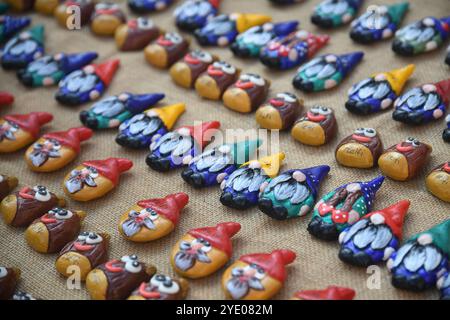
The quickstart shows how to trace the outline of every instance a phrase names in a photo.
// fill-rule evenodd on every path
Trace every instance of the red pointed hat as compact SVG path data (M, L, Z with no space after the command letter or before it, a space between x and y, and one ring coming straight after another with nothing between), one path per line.
M212 6L216 8L217 9L219 7L221 0L208 0Z
M175 225L177 224L182 210L187 204L189 200L189 197L186 193L181 192L173 194L170 194L163 198L159 198L142 200L137 203L140 206L144 208L150 208L154 210L168 219Z
M393 205L383 209L369 213L364 218L369 218L375 214L380 215L384 218L384 223L388 225L391 229L395 236L402 240L402 231L404 219L406 215L410 205L410 200L402 200L397 203Z
M329 286L325 289L321 290L305 290L297 291L294 295L296 298L304 300L352 300L355 295L355 291L350 288L334 286Z
M244 255L238 259L249 264L255 264L261 267L273 278L281 282L284 282L286 278L286 270L285 266L291 263L295 260L296 256L295 252L287 249L283 249L279 250L273 250L271 254L264 253L260 253Z
M9 105L13 103L14 101L14 96L11 94L7 92L0 92L0 106Z
M211 137L214 133L214 131L220 128L220 122L216 121L211 121L207 122L202 122L201 124L194 126L186 126L178 128L177 132L183 135L189 135L193 137L202 149L210 142Z
M308 57L310 58L316 54L319 50L327 44L331 36L319 34L321 35L315 35L311 33L309 33L307 38L306 41L308 45Z
M108 87L111 82L113 77L120 64L120 60L118 59L112 59L114 60L110 60L103 62L105 63L97 64L91 64L91 65L94 69L95 74L101 79L103 83Z
M78 127L76 128L72 128L66 131L52 132L44 135L43 138L56 140L63 145L73 149L77 154L80 150L80 143L91 138L94 132L90 129L85 127Z
M127 171L133 166L133 162L131 160L124 158L109 158L104 160L95 160L87 161L83 162L83 165L92 167L96 169L100 174L108 179L115 185L117 185L119 181L119 177L121 173Z
M223 223L219 223L214 227L206 227L189 230L187 233L196 238L202 238L208 241L213 247L226 253L230 258L232 249L231 237L235 235L241 228L241 224L234 222L227 222Z
M437 91L444 101L446 105L448 105L450 101L450 79L446 79L448 80L443 80L438 82L434 84L436 86L437 90Z
M36 139L39 135L40 127L45 124L53 120L53 115L49 113L45 112L32 112L28 114L19 114L7 115L3 118L16 124L23 130L29 132Z

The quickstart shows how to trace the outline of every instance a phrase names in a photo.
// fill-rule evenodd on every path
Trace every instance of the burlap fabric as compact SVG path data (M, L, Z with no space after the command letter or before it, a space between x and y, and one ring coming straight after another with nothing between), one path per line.
M105 158L111 156L128 157L134 161L134 168L122 177L119 187L102 199L86 203L68 202L70 208L87 210L88 215L83 224L83 230L105 231L111 234L110 258L135 253L144 260L157 266L160 271L173 273L169 260L169 252L176 241L189 229L225 221L236 221L242 224L242 229L234 239L233 260L246 253L267 252L277 248L288 248L297 252L297 259L289 268L288 281L276 298L287 299L297 290L319 288L333 284L355 288L358 299L434 299L438 297L436 289L420 295L395 289L390 285L388 271L382 265L380 289L369 289L367 283L370 274L364 269L349 267L337 258L338 243L325 243L311 237L306 230L310 217L279 222L272 220L256 209L238 212L221 205L219 201L220 192L218 187L195 191L181 179L179 170L164 174L149 170L144 160L147 151L132 151L122 148L113 141L117 130L98 131L91 140L83 145L82 153L71 166L50 174L32 173L26 166L22 151L1 156L1 173L18 176L21 186L43 184L60 193L62 179L72 166L84 160ZM412 203L404 228L405 237L426 229L450 216L450 206L427 193L424 182L425 174L433 167L449 159L449 145L444 143L441 137L444 120L416 128L403 125L392 120L390 111L367 117L356 117L345 110L346 93L350 85L375 72L385 71L412 63L416 63L416 71L406 87L449 78L449 69L444 63L444 49L414 58L397 57L390 49L391 41L368 46L354 44L348 36L348 26L331 32L331 43L320 52L344 53L361 49L366 55L364 60L341 86L331 91L307 95L297 91L298 95L305 100L306 106L320 104L335 108L339 129L338 136L327 145L319 148L304 146L293 140L288 132L280 134L280 148L287 154L285 169L327 164L333 168L322 186L321 194L345 182L370 179L379 173L378 169L367 170L347 169L337 165L334 156L334 148L339 141L358 127L369 126L376 128L380 133L385 145L389 146L412 135L433 145L432 157L421 175L410 182L402 183L387 179L378 196L374 209L381 209L402 199L411 199ZM33 24L44 23L46 28L46 49L48 53L94 50L99 52L99 61L109 58L121 58L121 67L106 94L114 94L126 91L141 93L148 92L166 92L165 104L185 102L188 110L178 121L178 126L191 124L196 120L220 120L223 128L256 128L254 114L242 115L223 107L221 102L204 101L196 95L195 91L182 89L173 84L167 71L156 70L145 62L143 52L119 53L112 39L95 37L86 27L81 31L69 31L61 28L53 18L33 14ZM89 297L83 286L80 290L68 290L65 281L54 269L55 255L45 255L37 253L28 247L24 238L24 230L11 228L0 222L0 265L20 267L23 273L20 289L25 290L42 299L85 299ZM116 229L119 216L139 199L158 197L178 191L189 193L190 201L176 230L165 238L146 244L134 244L121 237ZM53 97L56 88L25 89L17 80L14 73L1 71L0 88L14 93L16 100L14 106L1 111L2 115L13 112L48 111L55 115L54 121L45 127L44 132L61 130L80 125L77 114L88 106L71 108L58 105ZM267 0L224 0L221 6L221 12L260 12L272 15L275 21L299 19L303 28L315 32L322 32L308 21L316 0L284 8L272 7ZM271 93L293 89L291 81L295 71L277 72L266 69L259 62L236 59L228 49L211 48L212 52L246 71L262 74L272 81ZM189 299L220 299L224 297L220 284L223 269L212 276L190 282ZM427 15L440 17L450 12L450 2L446 0L421 1L411 0L411 8L404 21L404 25ZM166 30L175 29L172 13L173 7L165 12L151 15L155 22ZM365 6L378 2L366 1Z

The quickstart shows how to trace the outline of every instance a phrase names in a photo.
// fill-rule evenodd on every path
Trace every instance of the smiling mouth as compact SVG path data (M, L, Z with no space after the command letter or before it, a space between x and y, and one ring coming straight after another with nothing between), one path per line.
M242 81L238 80L235 85L237 88L244 89L249 89L254 87L254 84L252 82L248 81Z
M398 151L403 153L414 150L414 147L411 145L403 146L402 143L398 143L400 144L397 144L396 148Z
M75 242L74 244L74 248L78 251L89 251L93 249L94 247L93 245L81 244L79 242Z
M307 114L307 118L311 121L316 122L320 122L326 119L327 118L323 115L317 115L313 113L308 111Z
M169 40L165 39L160 39L156 42L158 42L159 45L160 43L160 45L168 47L173 45L173 42Z
M212 76L222 76L223 74L224 73L220 70L216 69L213 67L209 67L208 70L208 74Z
M144 298L151 299L156 299L160 298L161 294L159 292L155 291L147 291L146 288L146 284L144 281L139 288L139 292ZM156 289L152 287L151 290Z
M57 220L54 218L49 217L48 214L46 214L41 217L41 222L45 223L43 224L48 224L55 223Z
M353 139L359 142L365 143L369 143L372 139L368 137L358 135L354 134L352 135L352 139Z
M195 58L188 54L187 56L186 54L185 60L187 63L192 64L199 64L200 62L199 60Z
M116 273L124 271L123 270L123 268L119 266L116 266L114 265L121 262L118 260L112 260L114 261L110 261L105 264L105 267L108 271Z
M19 194L22 198L27 199L34 199L34 195L30 194L31 188L27 187L22 188L19 192Z

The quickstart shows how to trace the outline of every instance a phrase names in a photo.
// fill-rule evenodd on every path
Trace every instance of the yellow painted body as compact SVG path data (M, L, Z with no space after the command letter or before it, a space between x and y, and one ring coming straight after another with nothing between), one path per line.
M217 85L216 81L213 78L206 74L203 74L196 80L195 84L195 88L198 94L203 98L211 100L219 100L221 97L222 93Z
M27 150L25 154L25 160L29 168L34 171L39 172L51 172L56 171L64 167L73 161L77 157L77 153L72 149L66 146L62 146L59 152L61 156L58 158L51 158L49 157L47 161L42 165L38 167L33 165L32 161L30 159L30 155L33 151L33 146L30 146ZM42 143L47 139L41 138L35 143Z
M252 111L250 98L246 91L239 88L234 87L226 90L223 95L223 102L226 107L232 110L243 113L248 113Z
M193 85L191 70L185 62L181 61L178 62L177 62L170 68L169 72L174 82L180 86L186 88L191 88Z
M29 246L38 252L43 253L48 253L49 235L48 230L45 224L41 222L37 222L32 224L25 230L25 238Z
M42 14L49 15L53 15L53 14L55 10L58 6L60 2L59 0L36 0L35 2L34 9L38 12Z
M114 36L116 29L123 23L118 17L111 15L99 15L92 20L91 25L91 30L96 34L102 36Z
M0 143L0 153L8 153L17 151L23 148L32 143L35 139L30 133L19 128L14 134L15 140L3 139ZM0 118L0 125L2 125L5 121L4 119Z
M374 165L373 157L372 154L368 148L358 143L347 143L341 146L336 152L336 159L341 165L349 167L360 168L372 168Z
M426 185L428 189L433 195L442 200L446 202L450 202L450 174L443 171L434 171L429 174L426 179Z
M409 174L408 163L406 157L402 154L398 152L392 151L381 155L378 161L379 166L384 175L396 180L400 181L404 181L408 179Z
M80 271L80 277L81 281L85 281L88 273L92 270L91 264L88 258L76 252L70 251L59 257L55 262L55 266L58 272L65 277L70 277L73 273L67 271L70 266L77 266Z
M92 300L106 300L106 294L108 286L108 281L104 272L99 269L94 269L87 275L86 280L86 288Z
M295 124L292 129L291 132L292 137L298 141L304 144L314 146L320 146L324 144L326 139L324 130L318 123L306 120L307 121L301 121Z
M168 60L167 53L165 49L159 45L155 44L149 44L144 50L144 54L146 59L148 63L154 66L159 68L164 69L168 67Z
M15 217L17 210L17 199L16 195L12 194L4 198L0 204L0 213L1 213L5 223L9 225L10 224L11 224Z
M282 120L279 112L277 109L270 105L265 105L259 108L258 108L255 114L256 122L263 128L273 130L281 130L283 126Z

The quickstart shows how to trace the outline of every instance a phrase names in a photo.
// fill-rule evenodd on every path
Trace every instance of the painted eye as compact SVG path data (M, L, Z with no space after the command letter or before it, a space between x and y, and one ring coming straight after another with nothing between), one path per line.
M35 196L34 194L35 199L41 202L45 202L50 200L51 199L51 195L47 188L42 186L36 186L32 189L35 191Z
M233 74L237 71L236 70L232 65L229 64L225 64L221 67L223 71L224 72L228 74Z
M87 237L89 236L89 232L82 232L82 234L81 232L77 238L78 241L82 242L86 241Z
M103 238L99 235L95 233L91 232L93 233L89 233L89 235L86 239L86 243L89 244L97 244L102 242L103 240Z
M326 107L319 107L318 110L319 108L319 113L322 115L328 115L332 113L331 109L330 109Z
M16 132L19 128L20 127L16 124L11 122L8 122L9 126L10 126L9 130L12 132Z
M410 143L412 144L415 139L414 137L408 137L405 141L405 142Z
M286 102L291 103L295 103L297 99L296 96L290 93L286 92L282 93L277 94L277 98L282 99Z
M170 294L174 294L178 292L180 288L179 287L178 283L174 282L170 277L166 277L165 281L159 287L159 291L163 293Z
M55 141L52 141L54 151L55 150L60 150L61 148L61 144L57 141L53 140Z
M205 63L209 63L212 62L213 59L211 54L207 52L201 51L198 54L198 59L203 62Z
M59 209L55 210L55 218L59 220L65 220L70 219L73 215L74 214L70 211L65 209Z
M182 38L179 34L175 33L170 33L166 35L166 39L170 40L171 41L176 44L178 44L182 42Z
M249 74L243 73L245 74L240 75L239 80L244 81L250 81L250 79L251 79Z
M420 142L418 139L414 139L412 142L412 144L415 148L416 147L420 146L421 143Z
M128 215L131 219L132 218L139 216L140 213L134 210L131 210Z
M263 86L265 85L265 81L261 76L254 74L249 74L250 80L253 83L258 86Z
M6 268L4 267L0 267L0 278L3 278L7 276L8 272Z
M137 20L137 24L139 29L143 29L146 30L150 29L154 27L154 23L151 19L147 19L142 17L139 17Z
M154 286L155 286L159 287L162 282L163 284L167 277L165 275L161 274L156 274L151 278L150 283Z
M149 218L154 221L154 220L158 219L159 216L158 213L150 208L148 208L144 210L147 213L149 213Z
M96 169L93 167L87 167L87 169L88 169L90 173L89 172L90 177L95 179L96 178L98 177L98 173L97 169Z
M127 263L127 262L131 262L135 261L138 262L138 258L137 255L130 255L128 256L123 256L121 259L121 261Z
M129 261L125 263L125 270L126 270L131 273L139 273L142 269L142 268L141 264L137 261Z
M375 129L371 128L365 128L364 130L364 134L366 137L370 137L371 138L375 137L377 133Z
M210 243L207 241L203 239L201 239L203 244L203 248L202 246L201 250L206 253L211 251L212 247Z
M259 266L255 264L251 264L250 267L256 270L256 272L254 276L256 278L260 280L264 278L265 277L265 273L264 269Z
M358 135L364 135L365 133L365 129L363 128L359 128L355 130L354 133Z

